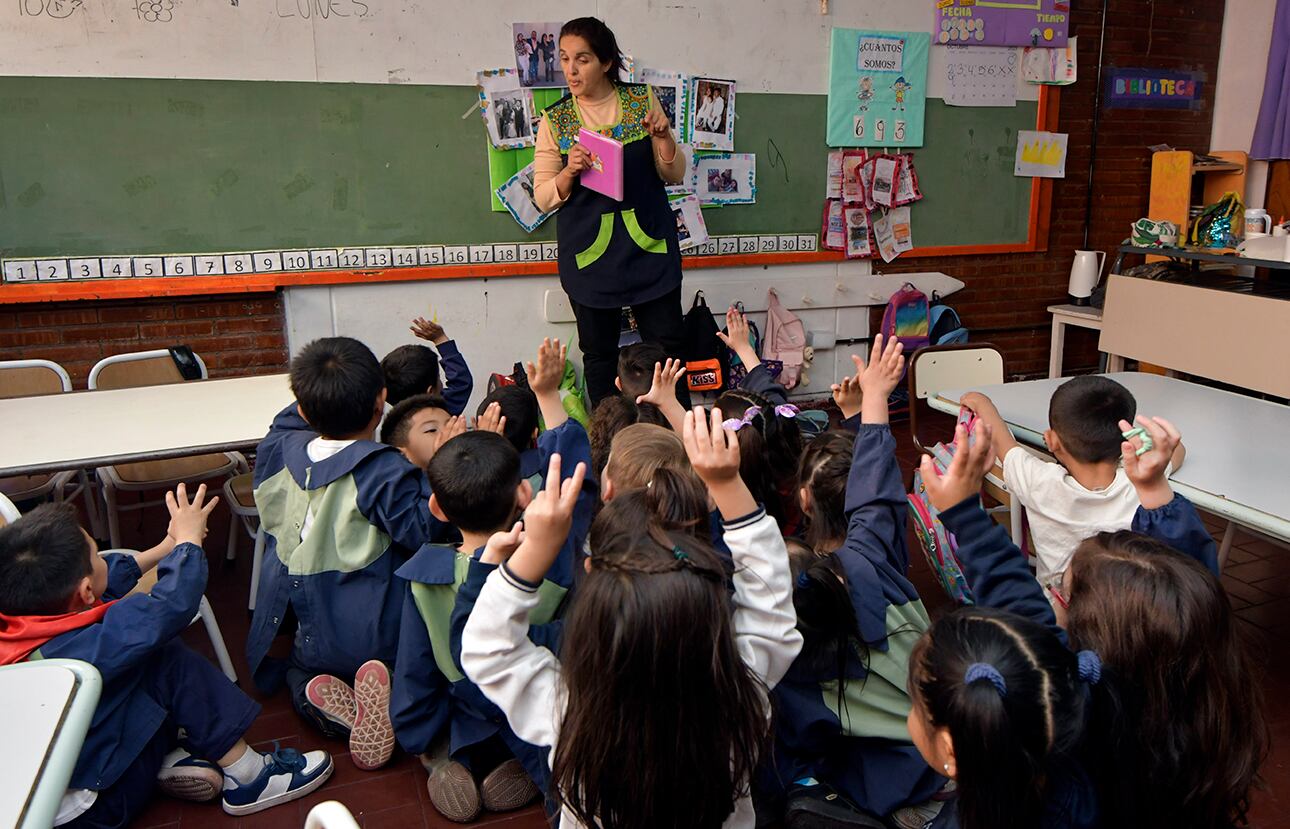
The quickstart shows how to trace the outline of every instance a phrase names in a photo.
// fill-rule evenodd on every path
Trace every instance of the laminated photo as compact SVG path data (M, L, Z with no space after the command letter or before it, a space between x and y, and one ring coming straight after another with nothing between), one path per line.
M692 143L698 150L734 150L734 134L736 86L735 81L696 77L690 83L689 119Z
M533 172L534 166L531 162L496 190L496 195L506 209L523 229L530 233L545 221L553 213L543 213L536 204L534 195Z
M655 95L664 114L668 116L678 142L688 141L686 120L688 112L689 90L688 77L679 72L666 71L643 67L638 72L639 82L650 86Z
M893 203L899 207L922 199L923 195L919 186L917 174L914 165L914 153L907 153L897 156L900 160L900 169L897 180L897 187Z
M911 217L910 207L897 207L890 211L888 215L890 222L894 246L897 255L911 251L913 247Z
M684 251L692 249L707 242L709 237L702 211L702 206L697 196L689 195L671 201L670 206L674 214L680 250Z
M844 214L845 209L841 200L830 199L825 202L822 220L821 241L821 246L826 249L842 251L846 249L846 232Z
M522 87L517 70L506 68L479 72L477 78L480 99L479 108L487 128L490 141L497 149L510 149L535 146L535 132L533 128L535 114L531 91Z
M868 258L873 256L873 251L868 213L863 207L847 207L844 211L846 251L846 258Z
M899 161L894 155L882 154L877 157L873 169L873 177L871 189L873 202L877 205L889 208L893 206L893 198L897 183Z
M842 199L844 151L839 150L828 152L827 157L826 191L825 198L830 199Z
M841 198L846 204L866 204L865 188L861 175L861 169L868 157L864 150L850 150L842 152L842 165Z
M756 202L756 163L754 154L717 153L696 157L692 178L695 194L703 204L750 204Z
M512 24L513 43L516 59L516 67L522 86L532 88L557 88L567 86L560 64L558 43L562 22L526 22Z

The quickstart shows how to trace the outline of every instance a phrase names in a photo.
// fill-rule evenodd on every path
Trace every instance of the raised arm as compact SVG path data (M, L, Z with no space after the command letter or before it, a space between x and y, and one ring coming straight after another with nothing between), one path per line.
M664 415L672 429L679 434L682 429L686 412L678 400L676 390L678 380L686 371L684 363L680 359L669 358L663 363L656 363L650 390L644 395L638 396L635 401L637 405L648 403L655 405Z
M564 408L559 395L559 386L564 374L564 368L567 355L567 346L562 346L559 339L545 338L538 350L536 361L527 363L526 370L529 387L537 398L545 430L551 430L557 428L569 418Z
M969 392L961 397L961 404L972 410L980 420L988 425L993 436L992 445L994 456L1001 464L1010 450L1019 445L1013 436L990 398L978 392Z
M441 394L451 415L459 415L465 410L473 390L473 377L455 342L448 337L443 327L436 321L419 317L413 320L410 329L418 338L429 341L434 345L439 355L444 379Z

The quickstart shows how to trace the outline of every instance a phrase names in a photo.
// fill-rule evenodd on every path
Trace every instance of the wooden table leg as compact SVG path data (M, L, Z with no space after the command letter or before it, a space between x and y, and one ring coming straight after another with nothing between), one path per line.
M1063 357L1065 334L1065 322L1055 315L1052 321L1049 370L1048 376L1050 379L1060 377L1062 373Z

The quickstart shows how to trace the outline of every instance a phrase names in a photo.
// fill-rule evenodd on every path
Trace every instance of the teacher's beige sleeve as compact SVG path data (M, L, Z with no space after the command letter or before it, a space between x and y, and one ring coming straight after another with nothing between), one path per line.
M559 195L556 180L564 165L563 156L551 130L548 119L544 116L540 120L536 140L534 168L534 199L539 209L544 213L549 212L561 206L568 199Z
M680 145L676 144L675 154L672 159L666 161L660 156L657 146L653 146L655 164L658 175L666 184L673 185L682 183L688 171L688 166L685 154ZM661 105L657 99L652 87L649 92L650 108L655 109L661 109Z

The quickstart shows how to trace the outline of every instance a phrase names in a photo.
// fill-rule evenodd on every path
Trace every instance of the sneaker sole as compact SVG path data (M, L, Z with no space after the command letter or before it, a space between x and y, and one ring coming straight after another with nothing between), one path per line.
M388 670L380 661L372 660L361 666L356 675L354 694L358 710L358 715L351 731L349 743L350 755L356 767L362 770L375 770L387 764L392 756L395 744L395 736L389 716L389 707L391 684Z
M508 769L500 774L495 771L485 778L479 788L481 799L486 810L493 812L503 812L517 810L534 801L541 793L521 766L517 771Z
M474 788L474 782L468 770L458 764L456 768L446 766L438 771L427 780L427 789L432 805L444 818L459 823L470 823L476 820L482 812L481 800L476 790L473 796L453 791L453 783L463 788ZM443 780L448 776L451 780Z
M309 782L297 789L282 793L273 797L242 806L232 806L226 802L222 803L225 813L235 816L243 816L259 812L303 797L313 792L322 786L331 776L335 768L335 762L329 758L327 769Z
M214 799L222 793L222 774L220 784L213 782L210 775L198 775L176 774L158 780L157 784L159 789L168 796L192 802L206 802Z
M306 700L325 717L340 726L352 732L356 722L358 710L355 696L352 689L338 678L330 675L320 675L310 680L306 687Z

